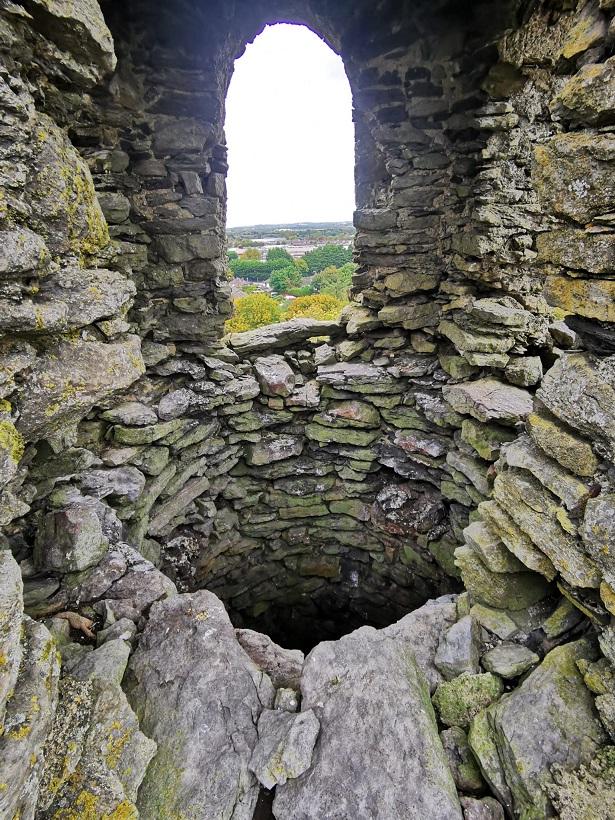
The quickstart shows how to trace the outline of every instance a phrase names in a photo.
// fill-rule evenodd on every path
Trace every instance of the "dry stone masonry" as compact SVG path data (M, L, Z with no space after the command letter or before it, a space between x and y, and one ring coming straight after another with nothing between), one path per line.
M0 817L45 820L153 818L332 820L612 819L615 791L615 9L613 0L378 1L356 0L126 0L0 0ZM309 25L342 56L353 92L357 199L353 300L336 323L299 320L224 337L224 323L232 310L225 268L226 156L223 107L235 60L266 24L284 20Z

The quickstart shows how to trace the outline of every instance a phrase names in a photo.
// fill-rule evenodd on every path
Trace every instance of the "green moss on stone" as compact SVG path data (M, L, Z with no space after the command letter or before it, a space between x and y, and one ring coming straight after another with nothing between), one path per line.
M503 691L503 683L499 677L490 673L482 674L464 674L451 681L446 681L439 685L433 698L433 702L443 723L448 726L468 727L476 714L498 699Z

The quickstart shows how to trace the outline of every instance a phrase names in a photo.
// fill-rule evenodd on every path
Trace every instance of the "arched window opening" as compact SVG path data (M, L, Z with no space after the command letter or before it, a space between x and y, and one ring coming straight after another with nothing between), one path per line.
M234 316L227 324L227 331L242 331L297 317L335 319L346 302L354 266L352 260L354 193L354 133L351 90L341 59L324 41L304 25L278 24L266 27L237 61L226 100L226 133L229 163L227 227Z

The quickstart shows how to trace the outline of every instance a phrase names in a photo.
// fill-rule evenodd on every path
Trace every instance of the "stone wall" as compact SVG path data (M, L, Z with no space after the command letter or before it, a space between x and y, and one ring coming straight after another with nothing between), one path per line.
M0 691L4 730L0 739L0 814L43 817L126 816L192 812L191 787L200 777L197 757L170 742L177 718L153 681L166 677L164 623L177 623L170 647L189 704L201 659L191 623L215 619L211 692L229 690L216 670L226 657L254 700L249 721L234 700L218 734L223 747L237 719L250 750L257 749L256 721L290 685L321 722L313 769L278 794L276 817L294 816L319 801L323 815L342 798L319 781L322 771L337 771L340 793L368 791L374 817L397 817L373 771L366 734L360 785L331 751L328 721L355 708L355 696L371 675L391 704L408 695L419 718L418 748L448 762L467 817L601 816L612 771L615 583L614 396L615 389L613 179L615 109L613 2L459 3L256 2L80 3L0 2L0 524L0 661L10 672ZM300 321L221 338L231 308L224 264L225 183L224 102L234 60L267 21L308 23L342 55L353 93L356 140L357 233L352 303L335 323ZM226 604L233 621L303 649L369 623L382 629L320 646L289 678L279 678L280 651L239 631L242 651L213 592ZM404 818L447 805L443 818L462 816L451 778L439 766L438 791L413 803L392 773ZM251 817L264 774L239 751L229 782L242 784L236 817ZM418 659L410 694L397 691L400 656ZM401 716L391 707L379 730L384 748ZM439 721L420 710L427 678ZM431 597L466 590L399 621ZM338 695L329 687L338 675L354 683ZM370 659L381 650L387 662L376 672ZM127 673L128 657L145 629Z

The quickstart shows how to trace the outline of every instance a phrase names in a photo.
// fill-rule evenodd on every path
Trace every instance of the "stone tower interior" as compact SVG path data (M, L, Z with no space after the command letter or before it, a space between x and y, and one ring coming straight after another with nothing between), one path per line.
M50 819L288 820L611 819L615 802L615 0L371 0L124 0L0 0L0 817ZM225 336L232 305L226 271L225 100L235 61L266 24L306 24L342 56L352 91L355 132L356 233L351 301L337 321L297 320Z

